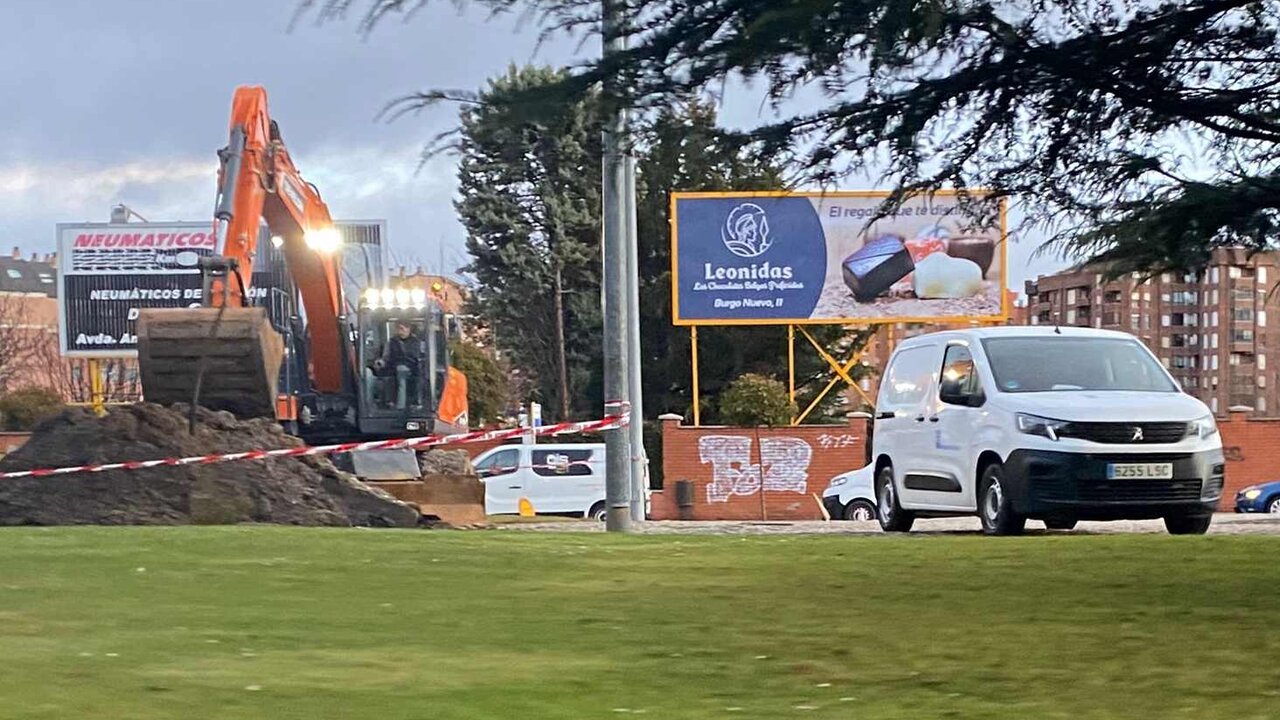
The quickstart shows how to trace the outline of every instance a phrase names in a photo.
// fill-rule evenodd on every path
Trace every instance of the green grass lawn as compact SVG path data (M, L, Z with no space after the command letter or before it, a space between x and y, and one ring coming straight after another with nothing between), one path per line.
M637 713L666 718L770 718L800 716L855 718L1272 718L1280 716L1280 537L1055 536L1000 539L968 536L856 537L616 537L599 535L254 528L79 529L0 530L0 718L604 718Z

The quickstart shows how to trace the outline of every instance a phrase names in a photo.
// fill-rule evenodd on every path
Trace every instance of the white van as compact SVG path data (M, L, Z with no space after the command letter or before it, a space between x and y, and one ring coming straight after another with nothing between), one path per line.
M1183 392L1154 355L1138 339L1124 333L1073 327L995 327L933 333L906 340L896 348L883 375L876 410L873 444L879 522L885 531L908 531L915 518L977 514L987 534L1017 534L1031 517L1053 529L1071 529L1078 520L1163 519L1170 534L1205 533L1224 486L1224 455L1214 418L1205 404Z
M495 447L477 456L472 463L485 484L485 514L518 514L520 498L527 498L537 514L566 514L605 520L605 444L513 444Z

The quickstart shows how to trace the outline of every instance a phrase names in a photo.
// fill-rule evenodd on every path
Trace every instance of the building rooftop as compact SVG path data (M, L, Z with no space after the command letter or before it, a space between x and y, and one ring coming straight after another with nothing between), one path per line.
M15 247L10 255L0 256L0 292L17 293L34 293L56 298L57 290L55 259L53 255L32 254L29 258L23 258L19 248Z

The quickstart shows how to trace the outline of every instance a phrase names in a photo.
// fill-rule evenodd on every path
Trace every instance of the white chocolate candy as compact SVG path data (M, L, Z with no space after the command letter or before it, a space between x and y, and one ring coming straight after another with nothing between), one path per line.
M943 253L932 253L915 265L913 284L914 293L919 299L960 298L972 296L982 291L982 273L980 267L971 260L951 257Z

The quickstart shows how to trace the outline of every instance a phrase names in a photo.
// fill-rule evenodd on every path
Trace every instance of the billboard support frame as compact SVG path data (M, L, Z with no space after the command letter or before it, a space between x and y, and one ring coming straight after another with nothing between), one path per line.
M967 323L973 325L995 325L1007 323L1011 304L1007 292L1008 250L1008 197L998 197L997 221L1000 289L999 312L995 315L973 315L914 317L908 316L886 316L882 318L807 318L735 320L731 319L694 319L680 317L679 292L679 240L677 204L680 199L771 198L800 197L883 199L892 194L885 191L832 191L810 192L776 191L747 191L743 192L672 192L669 198L669 215L671 251L673 326L689 326L691 347L692 402L693 426L700 427L700 377L698 357L698 326L787 326L788 400L794 406L796 398L795 335L797 328L835 374L803 411L792 415L790 426L799 425L808 417L839 382L843 381L874 409L875 403L854 380L850 372L866 353L865 348L854 351L844 363L832 356L807 330L808 325L860 326L866 328L887 327L888 344L892 347L895 325L901 323ZM963 190L944 188L915 194L931 198L986 194L987 190L980 188Z

